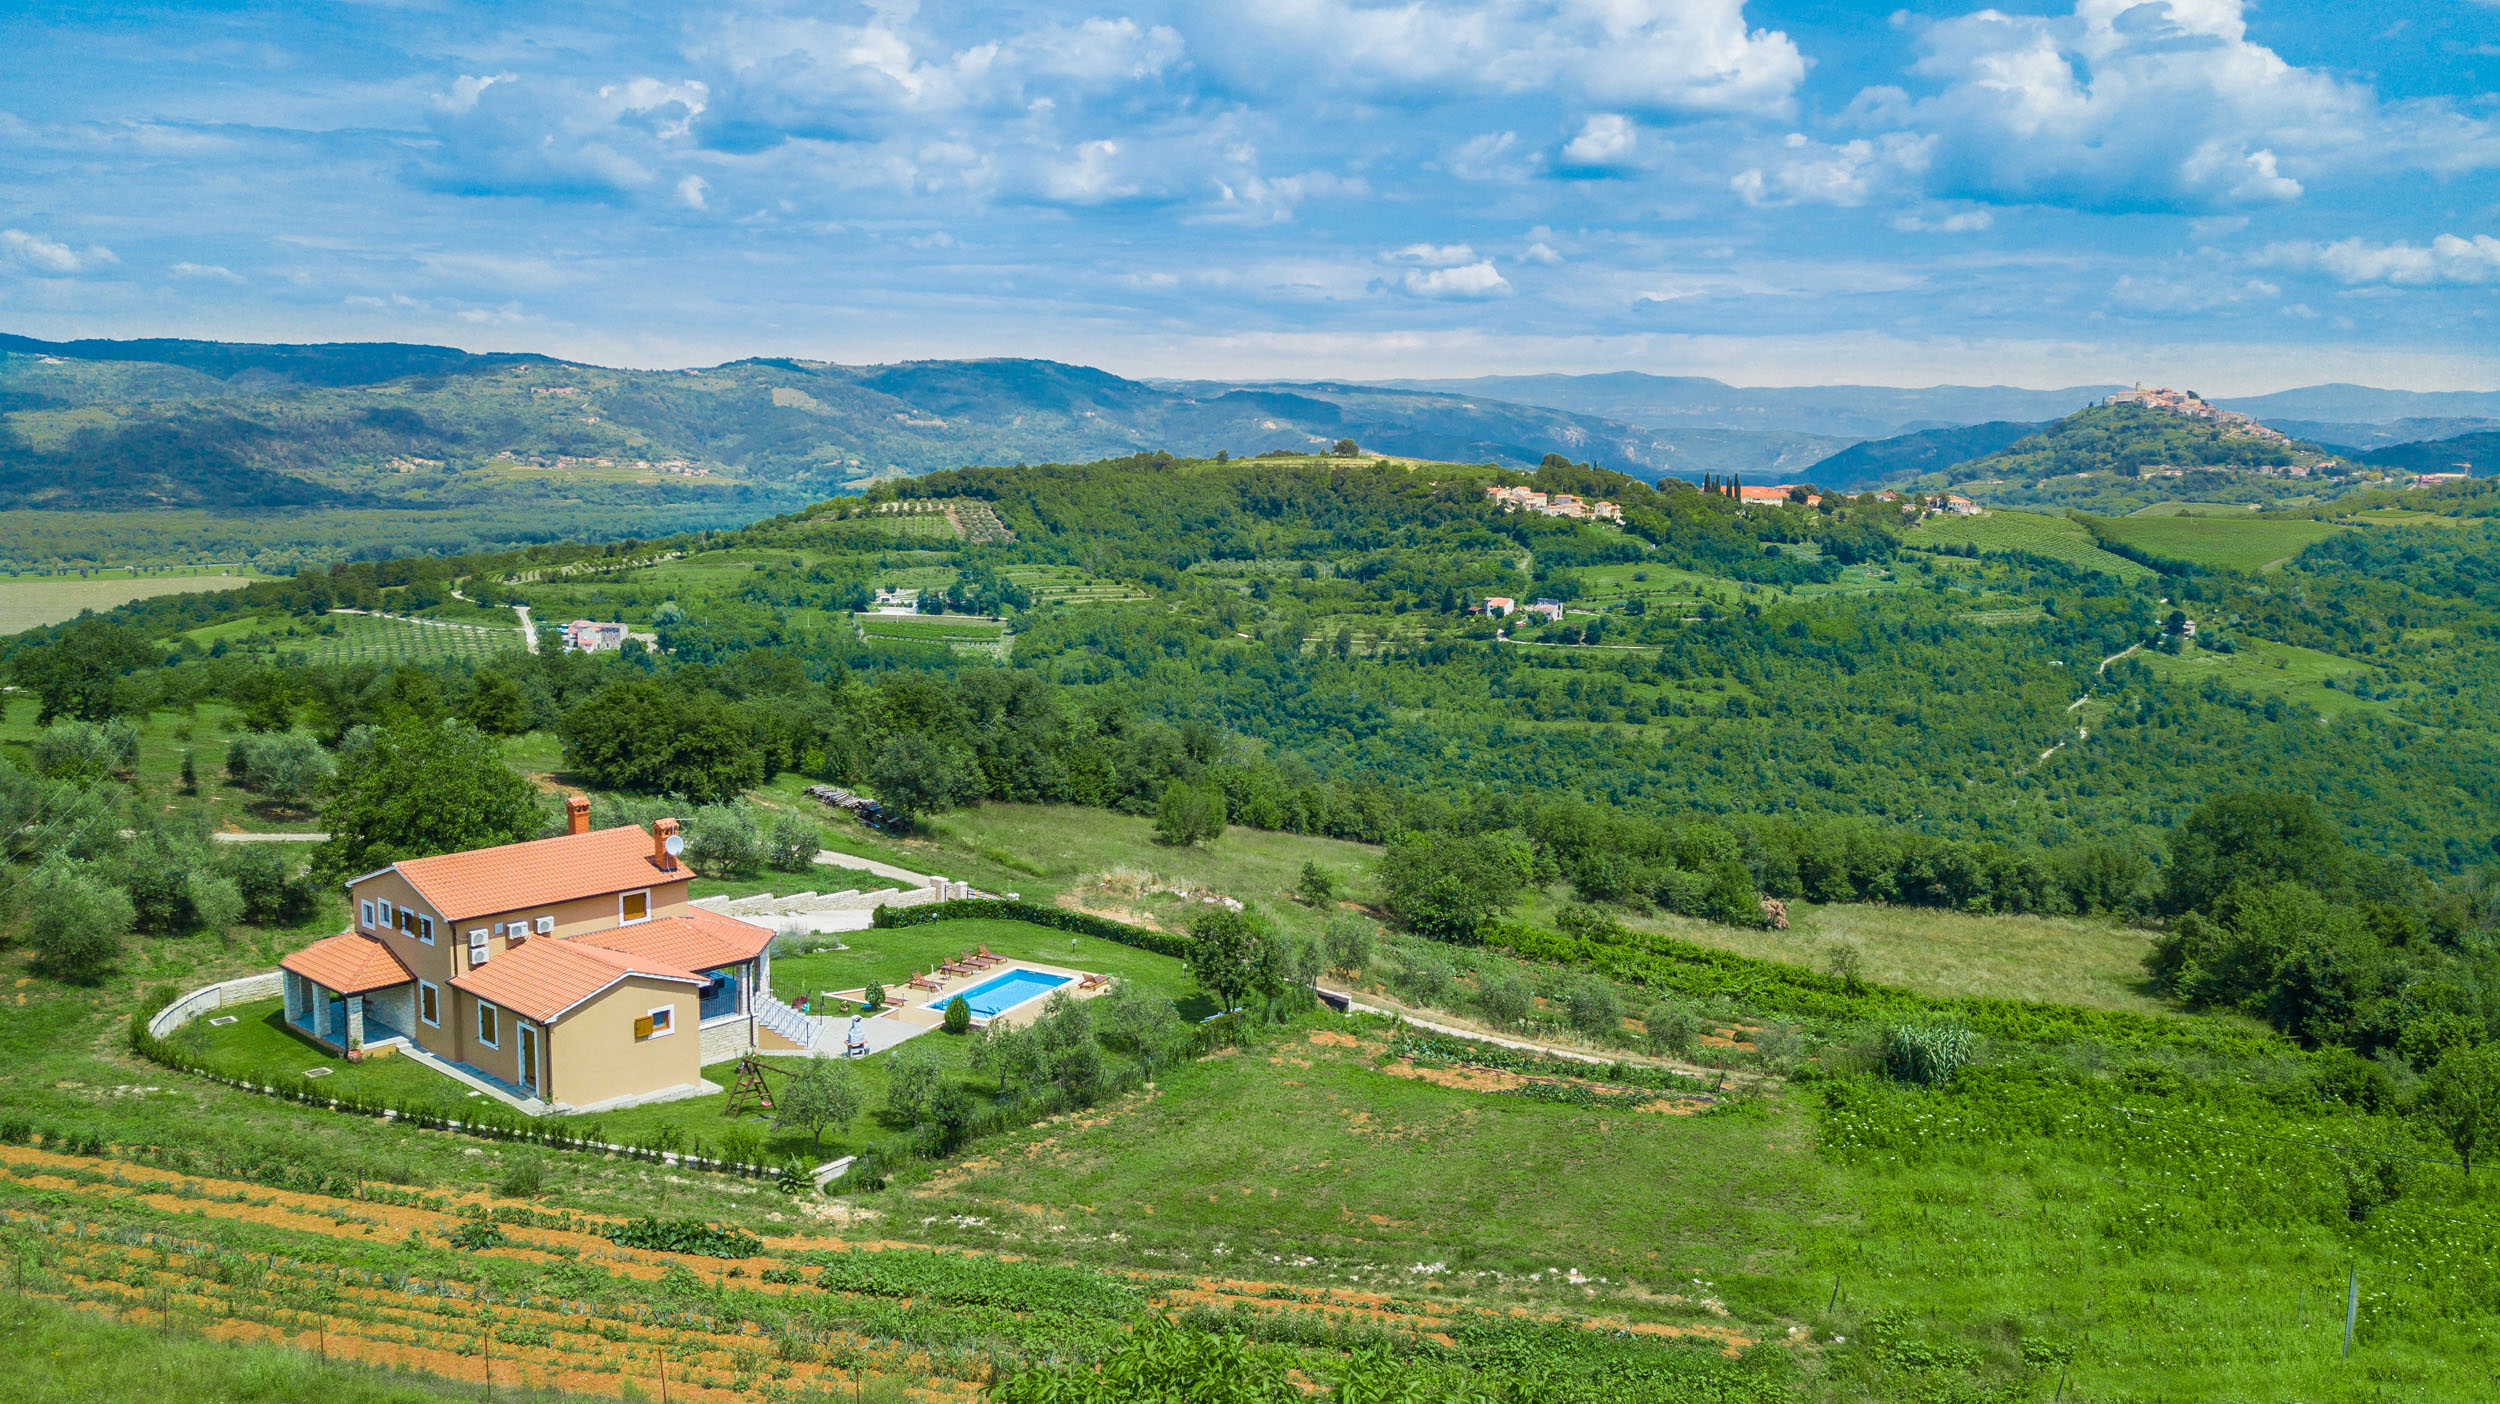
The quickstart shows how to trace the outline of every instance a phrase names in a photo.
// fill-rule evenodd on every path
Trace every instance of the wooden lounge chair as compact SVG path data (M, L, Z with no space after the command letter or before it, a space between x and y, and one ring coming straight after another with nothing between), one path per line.
M901 1008L909 1002L909 997L899 990L887 992L884 1002L884 1008Z
M981 968L986 968L1003 962L1004 958L988 952L984 943L971 959L978 962Z
M1089 973L1083 976L1079 986L1081 990L1094 990L1110 984L1113 977L1107 974Z
M934 974L925 976L915 972L908 983L911 987L935 992L942 988L943 981L936 978Z
M959 957L945 963L939 968L946 974L952 976L963 975L972 973L978 968L966 963L966 957Z

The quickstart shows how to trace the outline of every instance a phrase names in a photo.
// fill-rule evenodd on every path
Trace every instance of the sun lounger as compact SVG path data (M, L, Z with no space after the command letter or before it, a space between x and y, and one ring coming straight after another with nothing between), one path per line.
M988 952L984 944L970 959L976 962L980 968L986 968L1003 962L1004 958Z
M909 997L898 990L887 992L884 1002L884 1008L899 1008L909 1003Z
M908 983L911 987L932 991L936 991L942 988L943 981L937 978L934 974L925 976L915 972Z
M1080 990L1091 990L1100 988L1110 983L1113 977L1107 974L1089 973L1084 975L1080 983Z

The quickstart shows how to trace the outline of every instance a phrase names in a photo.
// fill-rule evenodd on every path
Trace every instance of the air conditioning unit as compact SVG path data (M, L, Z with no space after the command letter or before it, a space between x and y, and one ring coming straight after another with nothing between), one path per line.
M555 924L552 916L541 916L536 919L535 929L537 933L543 935L552 933Z
M481 965L488 962L491 952L488 942L488 931L482 927L468 932L469 958L472 966Z

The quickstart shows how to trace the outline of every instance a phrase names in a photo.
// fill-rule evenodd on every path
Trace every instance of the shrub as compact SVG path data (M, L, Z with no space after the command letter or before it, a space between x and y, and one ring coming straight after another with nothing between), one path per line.
M1619 1032L1622 1018L1621 1002L1610 982L1587 979L1574 983L1565 996L1566 1015L1573 1028L1585 1034L1600 1037L1610 1036Z
M1306 862L1303 866L1294 890L1297 897L1314 909L1323 909L1333 904L1339 894L1339 883L1334 875L1312 862Z
M67 720L54 723L38 734L31 748L35 773L46 778L87 785L115 772L127 772L136 762L137 732L128 722L117 719L101 723Z
M1941 1086L1951 1081L1959 1071L1975 1059L1978 1039L1968 1029L1955 1026L1917 1025L1895 1025L1886 1032L1881 1061L1886 1075L1902 1082L1925 1087Z
M301 731L249 733L237 737L229 754L228 771L234 772L238 753L243 767L237 781L274 802L291 806L306 803L336 772L336 763L311 734Z
M949 1000L942 1011L942 1028L945 1033L960 1035L968 1032L971 1026L972 1014L967 1001L959 995Z
M124 938L136 922L135 910L127 895L68 862L56 860L44 864L27 880L30 891L23 933L35 952L34 967L40 974L72 984L93 985L101 982L119 963Z
M452 1246L472 1251L505 1246L511 1241L497 1224L483 1220L472 1220L444 1232L443 1236Z
M1533 995L1528 985L1516 975L1504 971L1481 975L1476 997L1477 1008L1488 1020L1499 1026L1513 1027L1525 1022L1534 1006Z
M699 807L687 821L686 857L698 871L715 876L750 876L761 870L766 856L766 840L744 804L718 804Z
M1328 968L1338 972L1350 980L1359 976L1370 965L1373 947L1372 930L1368 923L1354 918L1340 918L1329 923L1321 937Z
M797 873L810 871L821 845L821 834L816 824L798 813L784 813L775 819L769 834L766 861L776 871Z
M887 994L885 987L880 983L872 981L864 988L862 1002L864 1007L871 1010L879 1008L884 1004Z
M1165 844L1184 846L1211 843L1222 836L1226 823L1225 799L1222 791L1212 785L1202 786L1176 781L1167 786L1160 802L1154 828L1158 839Z
M499 1184L499 1192L510 1198L534 1198L543 1191L545 1174L544 1165L536 1155L525 1155L512 1160Z
M1696 1046L1704 1026L1700 1016L1688 1006L1676 1001L1661 1001L1651 1006L1642 1016L1647 1044L1654 1054L1689 1055Z
M748 1126L733 1125L720 1133L718 1144L720 1158L739 1165L754 1164L762 1151L762 1136Z

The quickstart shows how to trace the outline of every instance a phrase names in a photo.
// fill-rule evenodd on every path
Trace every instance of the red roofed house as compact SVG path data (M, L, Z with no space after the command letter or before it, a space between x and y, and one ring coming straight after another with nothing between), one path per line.
M492 1086L530 1109L593 1110L709 1090L700 1068L764 1042L783 1043L756 1022L768 992L770 930L689 905L688 888L696 873L678 858L675 820L590 832L586 799L568 802L568 833L557 837L395 863L349 882L355 925L281 961L289 1025L331 1050L395 1043Z

